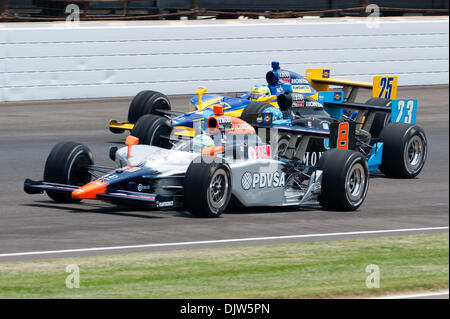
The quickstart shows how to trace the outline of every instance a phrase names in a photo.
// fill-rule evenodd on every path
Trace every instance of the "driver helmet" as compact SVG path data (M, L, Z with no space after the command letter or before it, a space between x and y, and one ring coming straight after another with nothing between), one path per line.
M270 96L271 94L270 90L268 86L263 84L264 85L256 85L252 88L250 93L249 100L255 101L262 96Z
M204 148L209 147L214 147L215 145L213 139L209 136L205 134L199 134L201 135L197 135L192 141L192 148L194 152L201 152Z

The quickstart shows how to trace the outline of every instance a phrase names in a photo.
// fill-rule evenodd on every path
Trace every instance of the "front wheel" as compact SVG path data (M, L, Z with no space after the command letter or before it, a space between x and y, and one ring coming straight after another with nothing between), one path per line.
M323 170L322 177L321 193L319 196L319 201L321 205L329 209L348 211L353 211L359 208L365 199L368 190L369 182L369 174L367 161L361 153L350 150L334 149L330 149L323 154L319 162L319 168Z
M159 92L147 90L138 93L133 99L130 105L128 115L128 122L132 123L136 123L139 118L144 115L149 114L160 114L157 110L170 110L171 106L170 102L167 96Z
M170 137L172 130L172 126L170 120L165 117L152 114L148 114L143 116L139 118L130 134L138 138L140 144L152 145L168 149L170 149L172 145L170 142Z
M91 151L84 145L72 142L60 142L54 146L47 159L44 170L44 182L82 186L90 182L91 178L88 167L94 163ZM71 198L71 194L47 190L47 195L52 199L58 202L72 203L81 201L80 200Z
M220 216L226 210L232 194L231 173L230 169L227 164L219 163L214 163L214 157L204 156L202 157L197 157L190 165L185 175L184 184L184 206L194 216L211 218Z

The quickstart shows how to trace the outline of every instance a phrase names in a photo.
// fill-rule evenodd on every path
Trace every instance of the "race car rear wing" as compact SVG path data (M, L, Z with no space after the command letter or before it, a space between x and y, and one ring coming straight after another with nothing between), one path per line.
M404 123L415 124L416 122L417 105L418 103L417 99L393 99L390 106L369 104L344 101L344 91L328 91L326 92L319 92L318 97L318 101L323 105L325 110L335 119L340 120L344 119L344 110L350 110L358 112L354 121L361 124L360 128L369 131L375 117L376 113L381 113L390 114L390 122L400 122Z
M306 69L306 78L314 89L318 91L330 91L330 85L334 85L343 86L344 96L344 101L354 102L359 88L370 89L372 90L372 97L375 97L391 99L395 99L397 95L397 90L398 76L374 76L372 84L371 82L357 81L344 79L332 78L330 77L331 73L331 69Z

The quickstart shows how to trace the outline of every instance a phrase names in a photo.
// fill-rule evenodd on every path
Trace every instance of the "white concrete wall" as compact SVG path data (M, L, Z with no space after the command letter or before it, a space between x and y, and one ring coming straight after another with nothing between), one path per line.
M328 67L332 69L332 76L362 80L370 80L374 75L394 74L399 76L399 85L448 84L449 72L449 17L422 18L382 18L378 28L368 28L365 19L356 18L340 19L303 19L236 21L110 22L82 23L78 26L69 26L63 23L0 24L0 101L132 96L142 89L151 89L170 94L192 94L198 85L206 86L209 92L222 92L245 91L255 83L265 83L265 74L270 68L271 60L280 61L282 67L303 74L308 67Z

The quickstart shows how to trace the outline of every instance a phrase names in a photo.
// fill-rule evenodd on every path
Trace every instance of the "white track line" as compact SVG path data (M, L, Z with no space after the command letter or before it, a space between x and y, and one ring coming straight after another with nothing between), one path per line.
M399 295L386 296L382 297L372 298L373 299L405 299L412 298L431 297L440 296L449 295L449 291L444 291L444 292L424 293L419 294Z
M281 236L265 237L243 238L234 239L214 240L200 241L180 242L166 243L150 244L136 245L120 246L100 247L62 250L38 251L0 254L0 257L25 256L32 255L57 254L80 252L130 249L143 248L159 247L192 245L213 244L220 243L243 242L253 241L276 240L285 239L308 238L321 237L344 236L352 235L375 234L385 233L408 232L421 231L444 230L449 230L449 225L444 227L415 228L403 229L377 230L367 231L344 232L332 233L313 234L295 235Z

